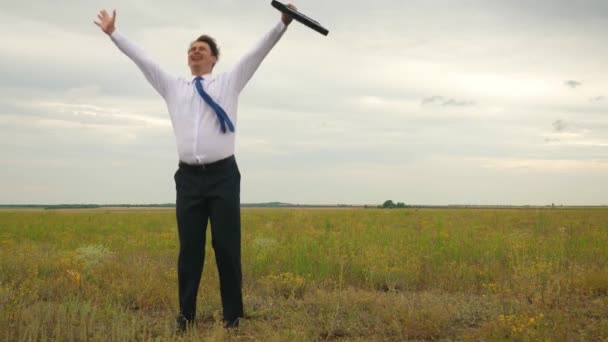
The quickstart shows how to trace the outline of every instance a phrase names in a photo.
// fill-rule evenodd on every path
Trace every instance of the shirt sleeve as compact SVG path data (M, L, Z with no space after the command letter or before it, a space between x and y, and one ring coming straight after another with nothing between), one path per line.
M147 80L162 97L166 98L171 87L171 83L177 78L166 72L156 63L140 48L135 44L130 41L122 34L117 29L110 35L111 39L120 50L136 64L143 73Z
M235 90L237 94L240 93L250 79L258 68L263 60L283 35L287 28L287 26L281 21L267 33L261 39L253 48L240 59L228 73L228 77L231 87Z

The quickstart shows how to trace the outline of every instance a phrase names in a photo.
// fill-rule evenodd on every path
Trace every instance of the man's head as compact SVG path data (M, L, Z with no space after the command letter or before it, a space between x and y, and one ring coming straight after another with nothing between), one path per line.
M190 45L188 52L188 64L193 75L201 75L210 73L217 62L219 58L219 49L214 39L207 35L202 35L193 42Z

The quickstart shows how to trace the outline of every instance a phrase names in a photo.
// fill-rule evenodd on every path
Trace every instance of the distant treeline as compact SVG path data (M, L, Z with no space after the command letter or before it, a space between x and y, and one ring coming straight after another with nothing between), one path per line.
M139 208L162 207L175 207L175 204L112 204L108 205L90 204L59 204L57 205L0 205L0 209L50 209L48 210L57 209L86 209L109 208L117 207L122 208L130 208L135 207Z
M60 205L0 205L0 209L54 209L75 208L89 209L92 208L100 208L100 205L90 204L65 204Z
M280 202L254 203L242 203L240 207L247 208L353 208L376 209L528 209L557 208L566 209L570 208L574 209L583 208L605 208L608 206L602 205L576 206L550 205L449 205L417 205L405 204L401 202L394 203L393 201L389 200L380 205L355 205L345 204L325 205L303 204L295 204ZM96 204L70 204L48 205L41 204L31 205L0 205L0 209L36 209L43 210L66 209L89 209L112 208L175 208L175 203L166 203L164 204L106 204L102 205Z
M295 204L280 202L268 202L266 203L242 203L240 207L252 207L263 208L267 207L272 208L282 207L287 208L326 208L347 207L364 207L362 206L358 206L345 204L325 205L303 204Z
M388 200L376 207L364 206L366 208L395 209L406 208L425 209L423 208L432 209L503 209L532 209L555 208L566 209L570 208L574 209L581 208L606 208L606 205L572 206L557 205L553 203L549 205L472 205L474 204L466 205L467 204L459 205L408 205L401 202L394 203L392 200Z

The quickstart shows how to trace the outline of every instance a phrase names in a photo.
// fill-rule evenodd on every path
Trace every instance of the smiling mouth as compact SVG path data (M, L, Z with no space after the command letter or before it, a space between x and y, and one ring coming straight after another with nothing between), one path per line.
M202 60L203 57L201 56L193 56L191 57L192 61L198 61Z

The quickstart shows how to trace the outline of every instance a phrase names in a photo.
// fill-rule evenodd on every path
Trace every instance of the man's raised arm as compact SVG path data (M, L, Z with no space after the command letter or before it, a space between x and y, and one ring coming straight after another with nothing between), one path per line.
M153 61L146 55L144 51L130 41L116 29L115 25L116 17L116 9L113 12L111 17L106 10L101 10L98 16L98 21L93 22L105 33L110 37L117 47L135 63L140 69L149 82L157 91L161 96L165 97L171 88L170 83L176 79L163 70Z
M282 14L281 21L274 27L245 55L238 61L229 73L231 86L239 93L251 78L263 60L285 32L287 27L291 23L292 18L286 14ZM294 5L290 4L287 6L295 9Z

